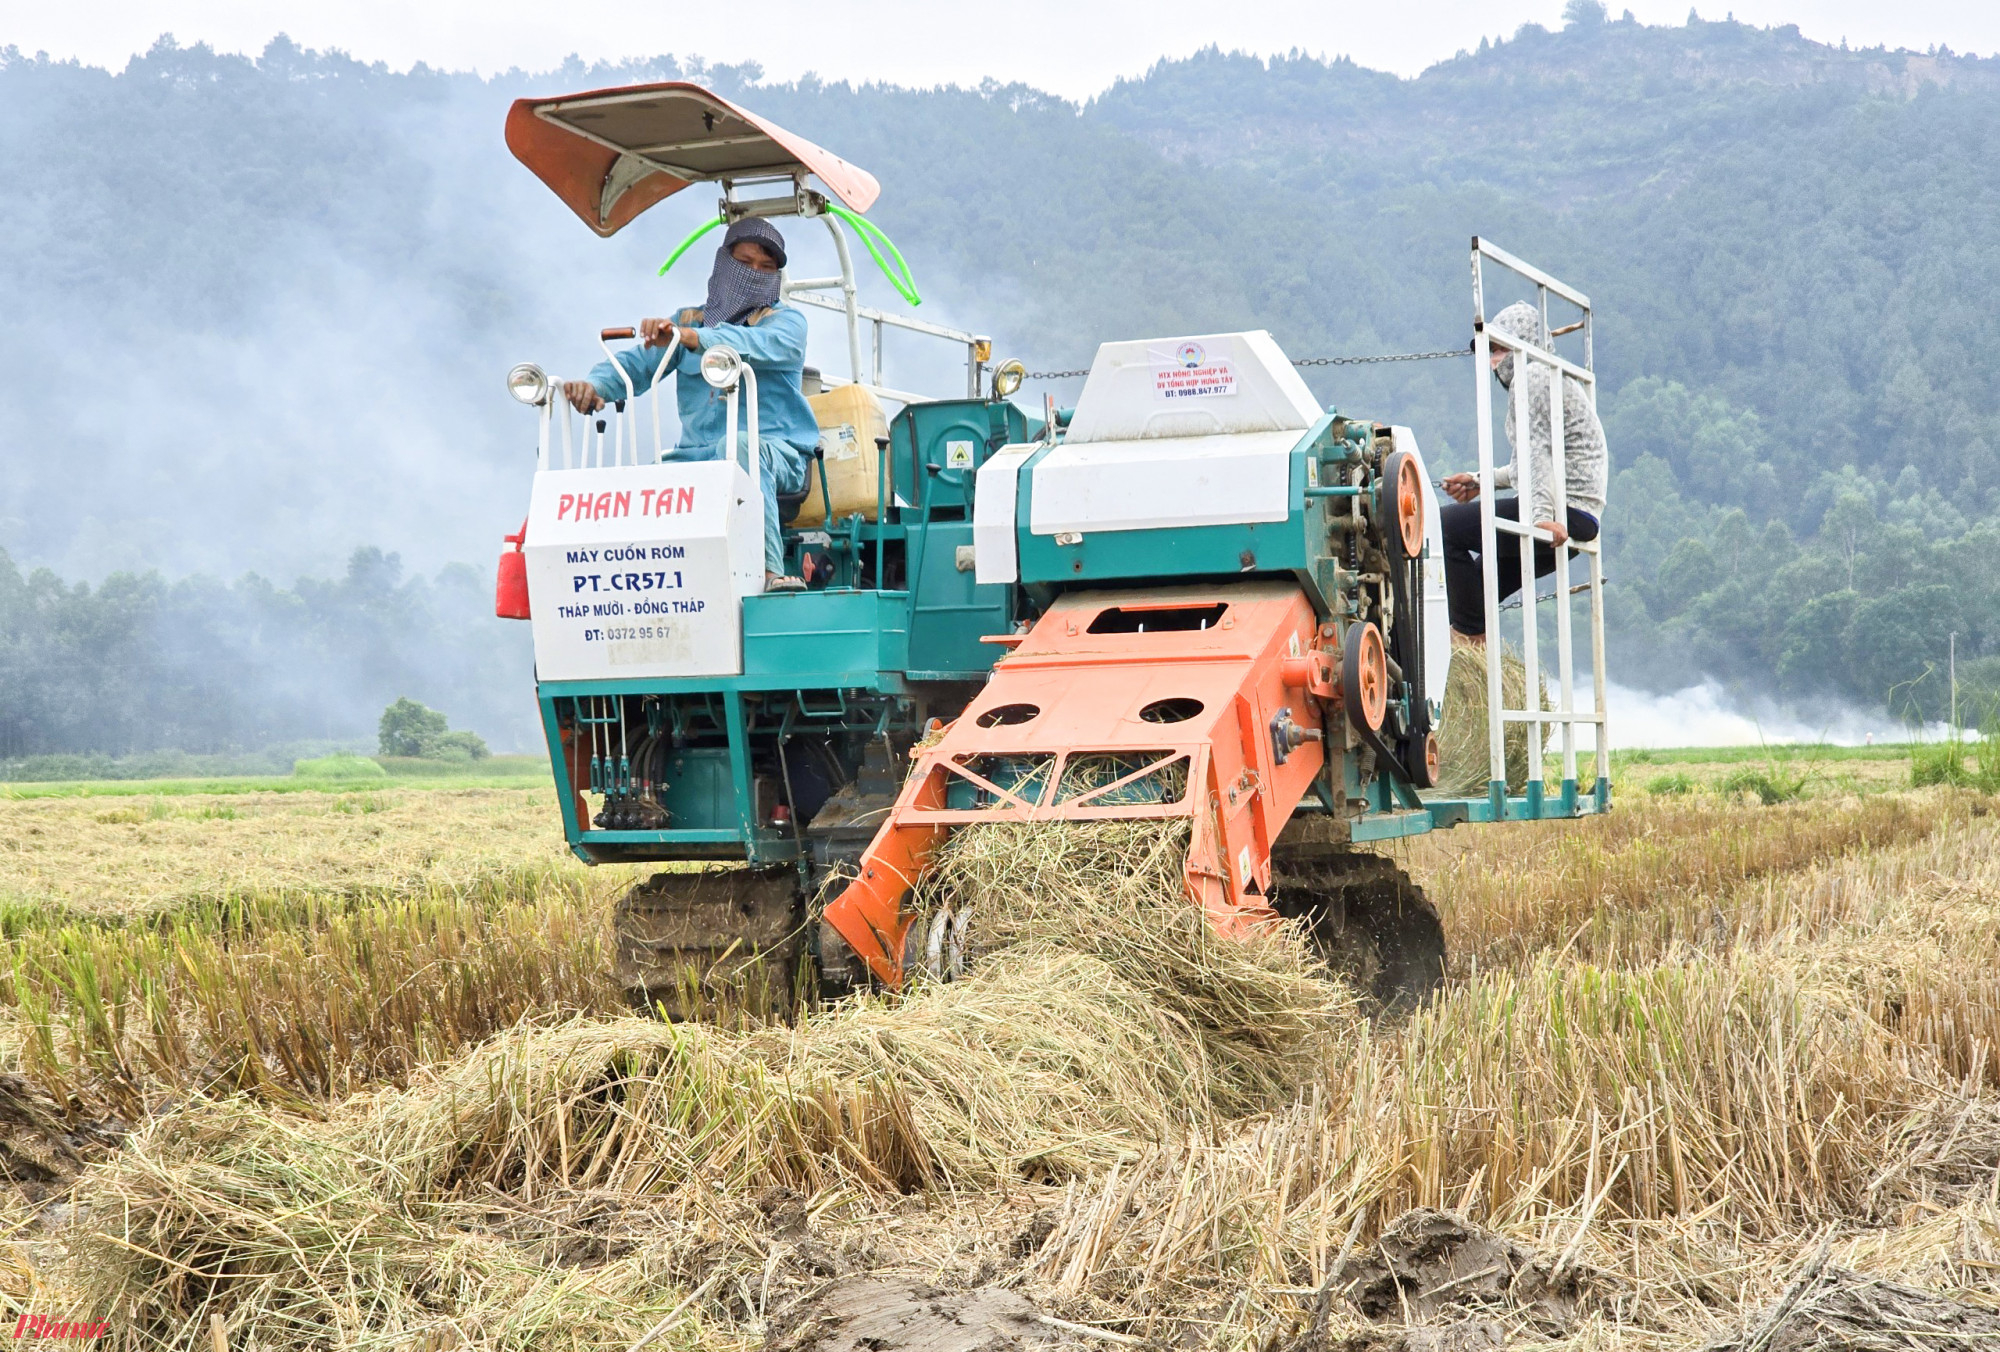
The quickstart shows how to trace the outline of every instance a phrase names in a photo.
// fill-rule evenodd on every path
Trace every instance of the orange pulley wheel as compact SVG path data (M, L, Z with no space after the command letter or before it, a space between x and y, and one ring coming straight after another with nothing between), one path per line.
M1397 451L1386 457L1383 466L1384 508L1394 512L1393 528L1385 525L1385 534L1392 534L1391 545L1400 547L1401 557L1415 559L1422 554L1426 526L1422 471L1416 458L1407 452Z
M1411 767L1420 776L1417 788L1432 788L1437 786L1441 777L1441 752L1439 740L1435 732L1426 732L1415 765Z
M1380 630L1371 622L1358 622L1349 627L1343 642L1342 695L1347 715L1372 732L1380 729L1386 715L1389 687L1386 653Z

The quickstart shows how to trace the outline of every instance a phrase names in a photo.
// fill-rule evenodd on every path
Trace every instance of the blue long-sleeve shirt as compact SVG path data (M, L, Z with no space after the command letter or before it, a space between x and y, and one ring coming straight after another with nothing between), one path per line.
M700 376L700 357L710 348L721 344L735 349L756 372L759 438L780 440L808 454L819 442L819 427L801 388L808 325L802 313L780 303L755 323L696 326L701 346L699 351L681 350L669 375L676 379L681 430L676 450L720 447L726 433L727 396L709 386ZM615 360L630 378L635 395L646 393L666 349L640 346L617 351ZM595 365L588 377L600 396L610 402L628 397L624 382L608 360ZM746 411L739 406L739 420L747 431Z

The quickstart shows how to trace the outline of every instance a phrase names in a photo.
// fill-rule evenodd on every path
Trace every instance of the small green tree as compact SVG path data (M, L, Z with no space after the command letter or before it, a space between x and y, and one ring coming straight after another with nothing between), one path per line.
M448 731L448 717L404 696L386 708L379 723L379 755L409 757L456 762L479 760L491 755L488 746L479 735L468 730Z
M378 753L387 756L421 757L427 753L427 743L446 734L448 727L447 716L406 697L400 697L385 709L379 721Z
M422 754L425 758L453 762L476 761L490 756L490 750L482 738L469 730L444 732L425 740Z

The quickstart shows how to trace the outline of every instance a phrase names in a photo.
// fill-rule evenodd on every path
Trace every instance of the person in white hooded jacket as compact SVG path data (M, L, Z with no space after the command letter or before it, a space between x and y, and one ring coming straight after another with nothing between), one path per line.
M1584 384L1569 375L1562 378L1566 511L1559 520L1555 504L1551 393L1553 371L1543 364L1530 362L1526 380L1515 380L1516 358L1495 348L1492 369L1510 396L1504 425L1516 462L1494 469L1495 488L1515 488L1521 448L1516 442L1517 400L1526 399L1531 472L1529 520L1549 533L1554 543L1594 541L1600 532L1608 475L1608 455L1603 429ZM1483 643L1485 630L1477 475L1462 473L1446 476L1442 487L1456 502L1441 509L1440 518L1451 625L1457 637ZM1495 315L1490 327L1548 351L1552 342L1535 307L1518 302ZM1519 537L1503 532L1495 540L1500 598L1510 597L1520 586ZM1549 575L1557 565L1551 544L1536 542L1536 577ZM1495 499L1495 517L1519 521L1521 512L1518 495Z

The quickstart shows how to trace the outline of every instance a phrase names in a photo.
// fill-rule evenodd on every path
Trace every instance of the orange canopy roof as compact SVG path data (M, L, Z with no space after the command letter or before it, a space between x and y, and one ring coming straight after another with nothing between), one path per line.
M665 82L592 91L550 98L517 100L509 111L505 132L508 148L599 235L609 237L648 208L694 183L813 174L850 209L865 213L881 191L873 175L692 83Z

